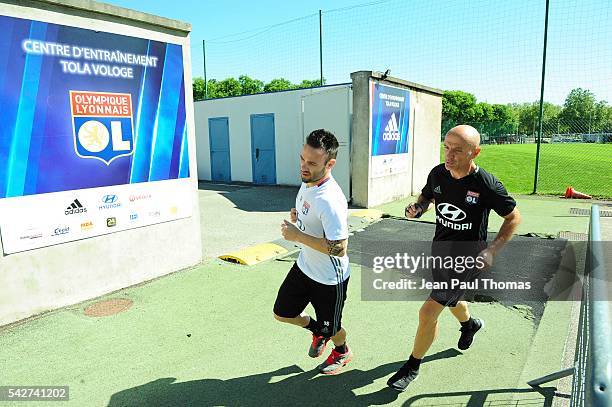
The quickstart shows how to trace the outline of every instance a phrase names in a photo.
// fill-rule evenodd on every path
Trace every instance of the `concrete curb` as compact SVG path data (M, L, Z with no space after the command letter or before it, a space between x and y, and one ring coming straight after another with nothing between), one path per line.
M352 213L351 214L352 217L356 217L365 218L370 220L374 220L382 218L384 215L382 211L374 209L364 209L362 210L358 210Z

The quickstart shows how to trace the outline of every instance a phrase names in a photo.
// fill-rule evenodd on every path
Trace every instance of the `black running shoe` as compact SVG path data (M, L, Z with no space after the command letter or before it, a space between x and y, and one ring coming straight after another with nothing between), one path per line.
M461 335L458 342L458 348L461 350L467 350L471 345L473 341L474 336L480 329L484 327L484 322L482 319L474 318L473 322L471 327L460 327Z
M312 337L312 342L308 352L308 355L313 358L319 357L324 352L326 345L330 338L327 338L313 334Z
M415 380L416 380L419 371L407 366L407 364L404 364L397 373L396 373L387 381L387 385L393 389L401 392L405 391L409 384Z

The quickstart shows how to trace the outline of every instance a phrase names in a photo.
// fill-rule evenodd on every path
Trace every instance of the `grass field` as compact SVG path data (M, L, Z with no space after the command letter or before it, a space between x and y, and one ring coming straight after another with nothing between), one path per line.
M537 193L541 194L562 195L568 186L572 186L577 190L599 198L612 198L612 144L566 143L564 144L542 144L540 154L540 169ZM506 144L504 145L483 145L481 154L476 161L479 165L499 178L511 193L529 194L533 192L536 144ZM444 154L441 150L441 159Z

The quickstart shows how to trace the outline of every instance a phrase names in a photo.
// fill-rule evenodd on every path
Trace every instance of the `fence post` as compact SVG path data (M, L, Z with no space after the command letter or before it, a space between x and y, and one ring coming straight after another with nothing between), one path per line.
M542 134L543 122L543 109L544 97L545 75L546 61L547 39L548 27L549 5L549 0L546 0L545 22L544 31L543 59L542 66L541 88L540 97L539 126L537 142L536 156L535 169L534 180L533 195L537 192L538 175L539 167L540 150Z
M612 402L612 342L610 341L611 317L608 304L611 299L609 295L609 275L606 270L606 259L604 255L604 242L601 237L600 226L600 210L598 205L593 205L591 211L591 218L588 255L590 264L589 277L590 281L589 285L591 292L589 298L589 310L590 314L588 319L590 333L589 338L589 345L587 372L586 405L596 407L610 406Z
M207 81L206 61L205 41L206 40L202 40L203 48L203 68L204 72L205 92L205 99L209 98L208 97L208 95L207 88L208 90Z
M319 13L319 38L320 58L320 86L324 86L323 79L323 59L322 46L323 42L322 37L322 11L320 8Z

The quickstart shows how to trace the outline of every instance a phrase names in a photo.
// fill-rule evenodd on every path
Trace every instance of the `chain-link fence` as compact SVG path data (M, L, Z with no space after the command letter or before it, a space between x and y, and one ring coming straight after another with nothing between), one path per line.
M361 70L391 70L391 75L445 90L443 114L442 134L455 123L470 123L481 131L484 145L479 164L495 173L513 193L532 193L537 183L536 193L560 195L569 187L597 197L612 198L612 108L606 100L612 100L612 50L610 46L612 3L595 0L549 0L546 49L544 44L546 0L505 2L443 0L433 3L423 0L381 0L360 5L320 12L271 26L205 41L204 49L194 46L194 73L206 75L214 97L287 89L293 87L350 82L350 72ZM544 48L547 56L541 138L539 138L540 120L540 97ZM541 142L537 178L535 172L538 138Z
M538 173L537 194L562 195L569 186L597 198L612 198L612 130L589 131L588 122L577 120L571 123L573 131L563 131L566 127L561 123L551 123L543 125L540 149L540 159ZM516 124L491 121L485 122L467 122L481 133L482 151L476 162L500 178L511 192L528 194L533 192L534 186L538 133L537 123L530 131L518 131ZM445 119L442 123L442 137L451 128L460 123Z

